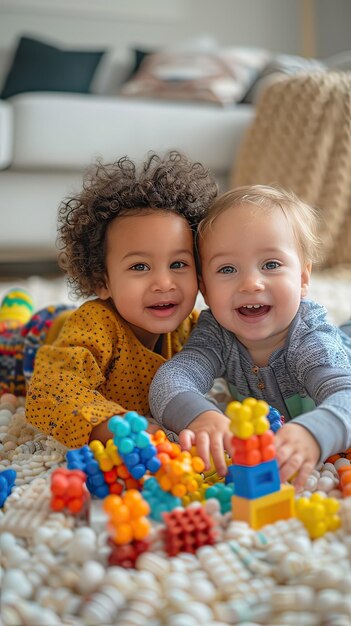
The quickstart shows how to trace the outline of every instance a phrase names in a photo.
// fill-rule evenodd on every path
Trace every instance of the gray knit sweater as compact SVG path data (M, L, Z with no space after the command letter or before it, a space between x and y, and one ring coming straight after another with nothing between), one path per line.
M215 378L224 377L227 381L233 397L240 400L249 396L265 400L280 411L287 421L291 419L307 428L317 440L321 449L321 460L351 446L351 338L327 321L325 308L311 301L303 300L298 312L291 325L285 345L274 351L265 367L256 367L245 347L237 340L234 334L219 325L209 310L203 311L183 350L159 368L150 389L150 406L152 415L163 426L178 433L203 412L209 410L219 410L205 395L211 388Z

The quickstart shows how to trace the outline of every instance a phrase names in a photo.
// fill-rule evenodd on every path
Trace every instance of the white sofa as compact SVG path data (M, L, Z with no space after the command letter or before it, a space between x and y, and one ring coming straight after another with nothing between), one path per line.
M224 187L242 136L254 116L254 106L242 104L226 108L213 105L136 99L101 94L86 94L35 92L18 94L0 102L0 209L1 213L0 246L2 259L13 250L28 248L46 249L46 254L55 252L56 222L57 208L61 200L71 192L80 188L83 172L98 156L108 162L124 155L139 161L151 150L163 152L169 149L184 150L190 157L207 165L217 177L220 185ZM0 86L3 81L1 70L6 68L0 63Z
M0 102L0 262L8 258L14 260L26 248L45 251L45 255L55 257L56 219L58 206L63 198L81 187L83 171L100 156L106 163L124 155L140 162L150 150L161 152L171 149L179 149L208 166L216 176L221 188L225 188L243 135L254 118L254 104L240 104L224 107L212 104L126 98L112 94L131 69L115 55L106 56L96 76L91 94L40 92L18 94ZM250 102L255 102L262 85L270 81L277 71L295 72L304 67L313 69L315 62L289 56L278 56L262 77ZM329 59L325 66L340 69L351 69L351 56L349 52ZM0 50L0 90L12 58L8 50Z

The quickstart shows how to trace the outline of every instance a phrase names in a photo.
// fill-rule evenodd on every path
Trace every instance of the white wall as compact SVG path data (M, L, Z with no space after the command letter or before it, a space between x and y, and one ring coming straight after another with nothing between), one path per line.
M9 46L17 36L25 33L77 47L99 48L112 47L121 51L121 55L126 55L131 46L146 46L150 48L164 46L205 34L212 35L223 45L251 45L265 47L274 51L297 54L301 52L300 0L0 0L0 46Z
M322 58L351 49L351 4L350 0L315 0L316 19L316 46L319 58Z

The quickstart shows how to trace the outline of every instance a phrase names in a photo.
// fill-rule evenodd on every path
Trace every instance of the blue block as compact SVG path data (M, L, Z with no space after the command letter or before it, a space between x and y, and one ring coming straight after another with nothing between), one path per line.
M279 428L280 428L282 424L280 412L276 409L274 407L270 406L269 408L269 412L267 416L268 419L270 423L270 428L275 434Z
M8 496L10 495L15 483L16 477L17 475L15 470L10 468L4 470L0 472L0 508L2 508Z
M235 491L235 495L248 499L255 499L280 490L280 481L278 465L275 459L252 466L247 466L235 464L228 468L228 474L231 482L234 482Z

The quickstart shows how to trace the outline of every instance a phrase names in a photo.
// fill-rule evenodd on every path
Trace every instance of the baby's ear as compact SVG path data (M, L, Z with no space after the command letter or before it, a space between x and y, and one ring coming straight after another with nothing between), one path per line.
M107 282L106 278L104 284L96 288L95 293L96 291L96 294L100 299L105 300L110 299L111 295L110 289L108 285L108 280Z
M310 262L308 263L307 263L301 274L301 298L303 298L307 296L308 291L310 283L310 280L312 268L312 263Z

